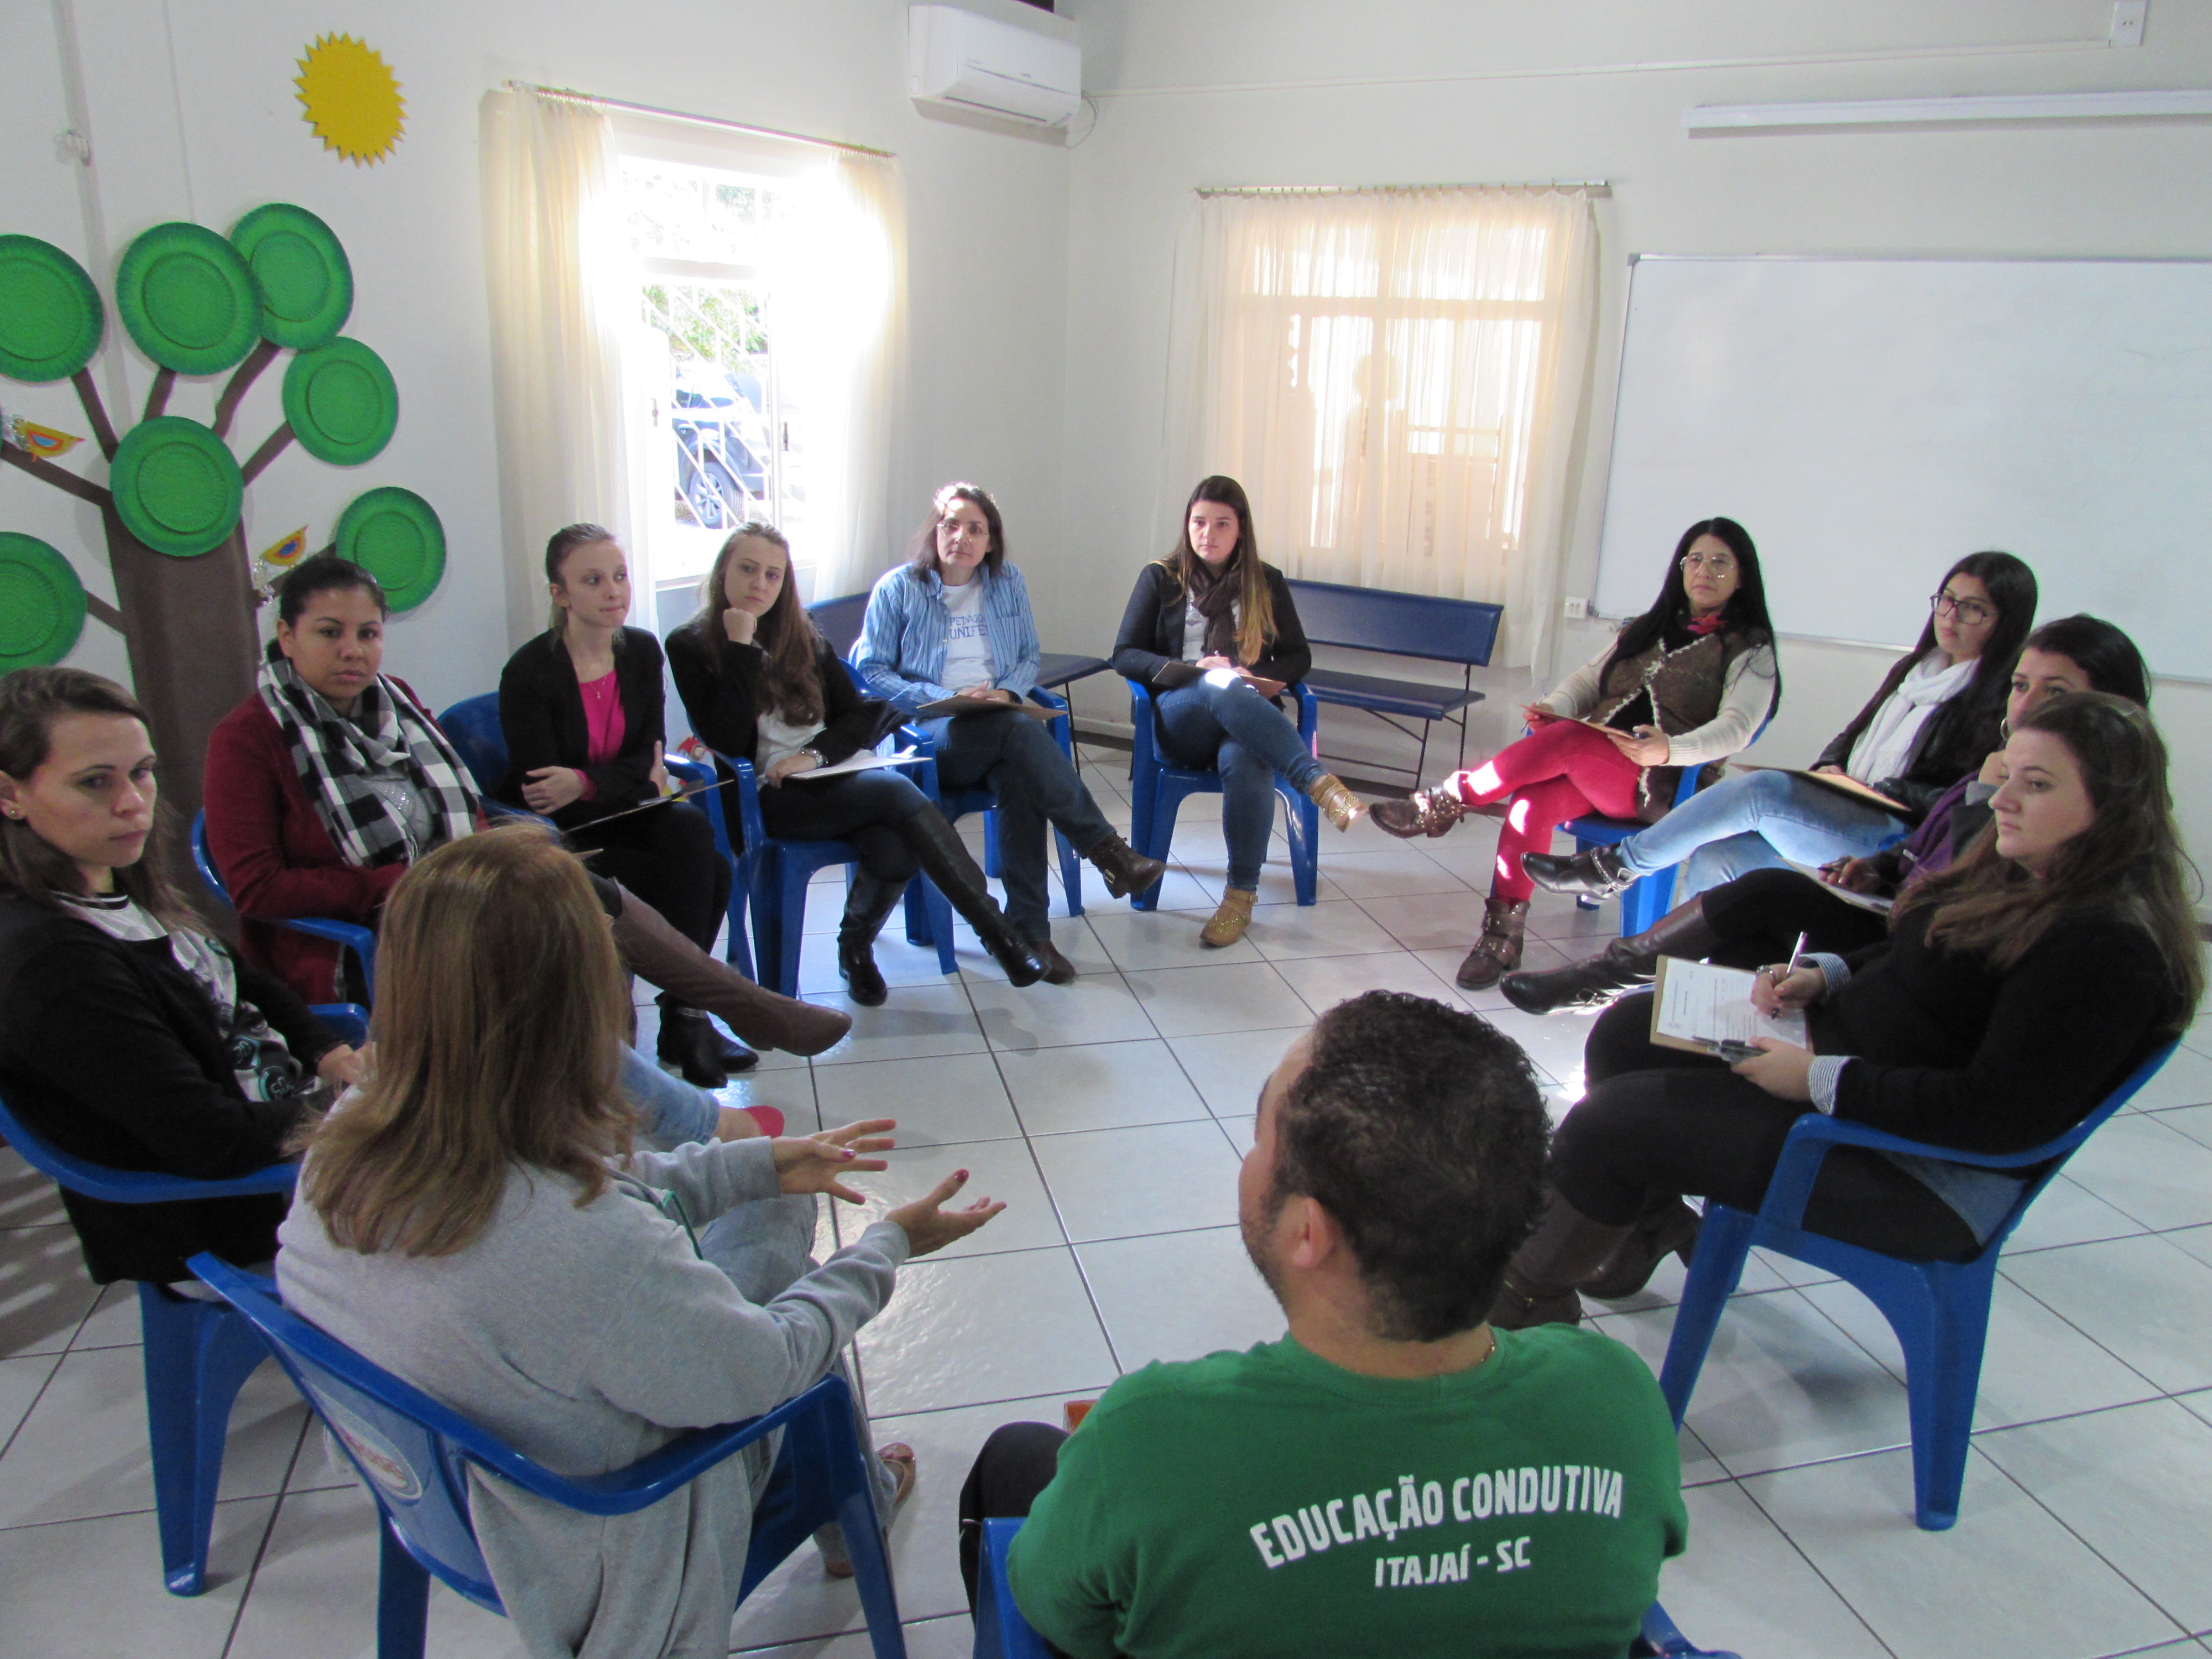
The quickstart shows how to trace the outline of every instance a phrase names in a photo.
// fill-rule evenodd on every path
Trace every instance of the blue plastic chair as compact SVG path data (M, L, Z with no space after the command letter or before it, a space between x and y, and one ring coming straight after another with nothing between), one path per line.
M1638 878L1620 893L1621 934L1625 938L1641 933L1657 923L1672 908L1677 866L1674 866ZM1576 838L1578 854L1602 846L1612 846L1650 826L1639 820L1623 820L1591 813L1561 826ZM1698 793L1705 766L1683 766L1671 805L1680 807ZM1577 897L1577 908L1596 908L1602 901L1584 895ZM1773 716L1771 710L1750 741L1755 744Z
M702 794L720 848L731 853L728 795L734 794L744 854L732 859L738 871L732 902L730 960L736 963L740 945L736 887L748 892L752 920L752 960L758 971L744 969L758 984L797 997L807 890L814 875L823 868L857 866L858 854L842 840L779 840L768 836L761 817L757 775L751 763L718 754L715 758L736 775L736 783ZM942 973L957 973L949 902L919 875L914 884L925 889L932 928L918 943L934 944Z
M509 752L500 720L497 693L486 693L453 704L435 719L470 771L480 795L488 802L506 773Z
M253 917L250 919L337 943L356 957L362 987L374 995L376 942L374 932L366 927L321 918L272 918ZM207 844L204 811L195 815L191 835L191 854L196 868L214 896L227 906L232 902Z
M206 1559L231 1408L246 1379L268 1355L264 1345L243 1319L222 1304L178 1297L161 1285L141 1282L138 1290L150 1453L164 1581L172 1595L195 1596L206 1589ZM201 1181L149 1172L110 1170L62 1152L26 1127L0 1099L0 1135L30 1164L69 1190L112 1203L141 1204L291 1192L298 1166L279 1163L230 1180ZM318 1006L313 1012L357 1046L367 1037L365 1012L352 1004Z
M1795 1121L1757 1213L1709 1200L1661 1374L1661 1387L1680 1425L1727 1300L1736 1288L1749 1249L1759 1247L1833 1273L1864 1294L1885 1316L1905 1351L1917 1521L1922 1529L1946 1530L1956 1522L1997 1261L2003 1243L2064 1161L2160 1069L2176 1046L2170 1041L2146 1059L2100 1105L2067 1133L2019 1154L1981 1154L1925 1145L1808 1111ZM1823 1158L1838 1146L1860 1146L1976 1168L2018 1170L2048 1164L2027 1182L2009 1212L1979 1251L1964 1261L1908 1261L1804 1230L1802 1220Z
M984 1554L979 1570L975 1626L974 1659L1049 1659L1049 1650L1023 1617L1012 1597L1006 1571L1008 1552L1024 1522L1018 1518L990 1518L984 1521ZM1631 1648L1632 1659L1738 1659L1732 1654L1695 1649L1656 1601L1646 1613L1638 1641Z
M1158 753L1152 693L1142 684L1130 679L1134 738L1132 761L1133 845L1139 854L1165 860L1181 802L1191 794L1222 792L1221 776L1213 767L1188 768L1170 763ZM1309 798L1278 775L1274 784L1286 807L1285 825L1297 904L1309 907L1317 903L1319 806ZM1318 702L1302 683L1286 688L1298 704L1297 730L1310 753L1318 753ZM1130 901L1137 910L1155 910L1164 878Z
M984 873L994 878L1001 875L996 794L981 786L945 793L935 764L935 744L919 726L908 726L902 741L910 743L930 759L920 770L919 783L949 822L977 811L985 814ZM931 915L933 885L921 877L910 886L905 903L908 940L924 945L935 943ZM1084 915L1080 860L1066 836L1054 827L1053 831L1068 916ZM1058 712L1048 727L1058 745L1073 765L1072 721L1066 700L1040 688L1030 692L1030 702Z
M757 1505L739 1601L820 1526L836 1520L844 1532L877 1659L903 1659L904 1649L888 1560L847 1383L834 1373L769 1413L744 1423L694 1431L623 1469L592 1477L558 1476L282 1306L271 1282L204 1255L190 1265L261 1334L374 1497L380 1520L379 1659L420 1659L424 1653L429 1580L434 1575L465 1598L495 1613L505 1611L473 1533L468 1487L471 1467L564 1507L600 1516L635 1513L660 1501L738 1451L781 1427L785 1437L768 1488Z

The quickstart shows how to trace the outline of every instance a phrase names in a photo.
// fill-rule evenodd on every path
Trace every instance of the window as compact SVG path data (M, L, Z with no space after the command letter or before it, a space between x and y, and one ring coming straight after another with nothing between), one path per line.
M621 174L628 229L641 277L639 333L628 356L650 428L645 437L646 526L655 587L693 584L706 572L728 530L748 519L765 519L796 539L803 534L805 509L806 401L790 369L773 277L781 262L781 243L808 183L625 153Z
M1585 198L1552 191L1442 189L1217 195L1202 199L1176 303L1176 372L1183 377L1181 431L1169 447L1181 483L1166 490L1177 505L1195 477L1215 471L1237 477L1251 495L1260 546L1291 575L1504 604L1510 650L1532 647L1555 588L1566 469L1589 339L1594 229Z

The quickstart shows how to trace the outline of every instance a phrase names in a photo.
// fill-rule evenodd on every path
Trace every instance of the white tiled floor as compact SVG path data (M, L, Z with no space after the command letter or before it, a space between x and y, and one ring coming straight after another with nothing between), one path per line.
M1054 921L1059 945L1084 972L1075 987L1012 992L963 932L957 978L889 930L878 957L895 989L839 1049L809 1065L775 1055L731 1093L784 1109L797 1129L886 1110L902 1119L902 1148L847 1230L957 1166L1012 1207L975 1239L904 1273L894 1304L860 1339L861 1368L879 1437L916 1445L923 1480L895 1530L901 1602L915 1659L965 1655L971 1639L954 1560L953 1504L973 1451L1000 1421L1044 1419L1142 1364L1273 1338L1282 1323L1235 1232L1233 1184L1260 1082L1299 1028L1341 996L1380 985L1468 1003L1524 1043L1561 1106L1578 1091L1584 1022L1520 1016L1493 992L1462 998L1449 977L1479 921L1492 827L1472 819L1444 840L1399 844L1365 826L1324 845L1321 905L1294 907L1285 868L1271 864L1252 933L1231 951L1201 951L1195 933L1224 882L1212 802L1192 801L1162 915L1136 915L1088 879L1089 915ZM2104 1130L2044 1198L2007 1253L1993 1315L1961 1523L1945 1535L1914 1528L1902 1363L1889 1330L1857 1293L1797 1263L1755 1257L1714 1346L1681 1438L1692 1542L1662 1586L1668 1607L1693 1638L1764 1659L2212 1653L2212 1021L2129 1112ZM158 1583L132 1298L89 1287L51 1188L0 1151L0 1656L366 1655L373 1651L374 1553L368 1503L335 1472L274 1370L256 1376L234 1421L207 1596L175 1601ZM757 1591L732 1625L733 1650L851 1659L867 1652L854 1596L803 1552ZM1665 1348L1681 1273L1671 1261L1642 1297L1594 1310L1598 1327L1656 1363ZM1532 914L1531 964L1595 950L1618 920L1542 897ZM431 1652L503 1656L518 1651L505 1624L434 1590ZM835 875L810 903L802 988L834 1001ZM1090 752L1085 775L1123 824L1121 757Z

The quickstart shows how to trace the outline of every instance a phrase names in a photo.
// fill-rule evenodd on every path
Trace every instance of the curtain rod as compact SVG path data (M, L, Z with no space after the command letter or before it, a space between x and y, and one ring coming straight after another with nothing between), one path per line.
M1592 196L1611 197L1612 188L1608 180L1553 180L1442 184L1240 185L1198 186L1195 192L1200 198L1281 196L1309 196L1364 193L1393 193L1477 190L1579 191Z
M571 88L550 87L508 79L505 88L574 100L605 108L628 112L720 130L799 143L820 148L884 159L895 159L896 153L856 143L824 139L726 119L601 96Z

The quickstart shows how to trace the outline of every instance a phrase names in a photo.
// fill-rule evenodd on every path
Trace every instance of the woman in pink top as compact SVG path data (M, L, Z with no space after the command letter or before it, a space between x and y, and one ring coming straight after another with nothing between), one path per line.
M711 951L726 908L730 876L702 810L676 801L640 813L628 811L659 797L665 781L663 655L654 635L623 625L632 601L626 556L609 530L582 523L557 532L548 543L545 567L553 606L550 628L514 653L501 677L500 715L510 761L496 795L551 818L593 871L634 890L703 950ZM696 1085L717 1088L746 1054L721 1037L703 1014L663 993L658 1053Z

